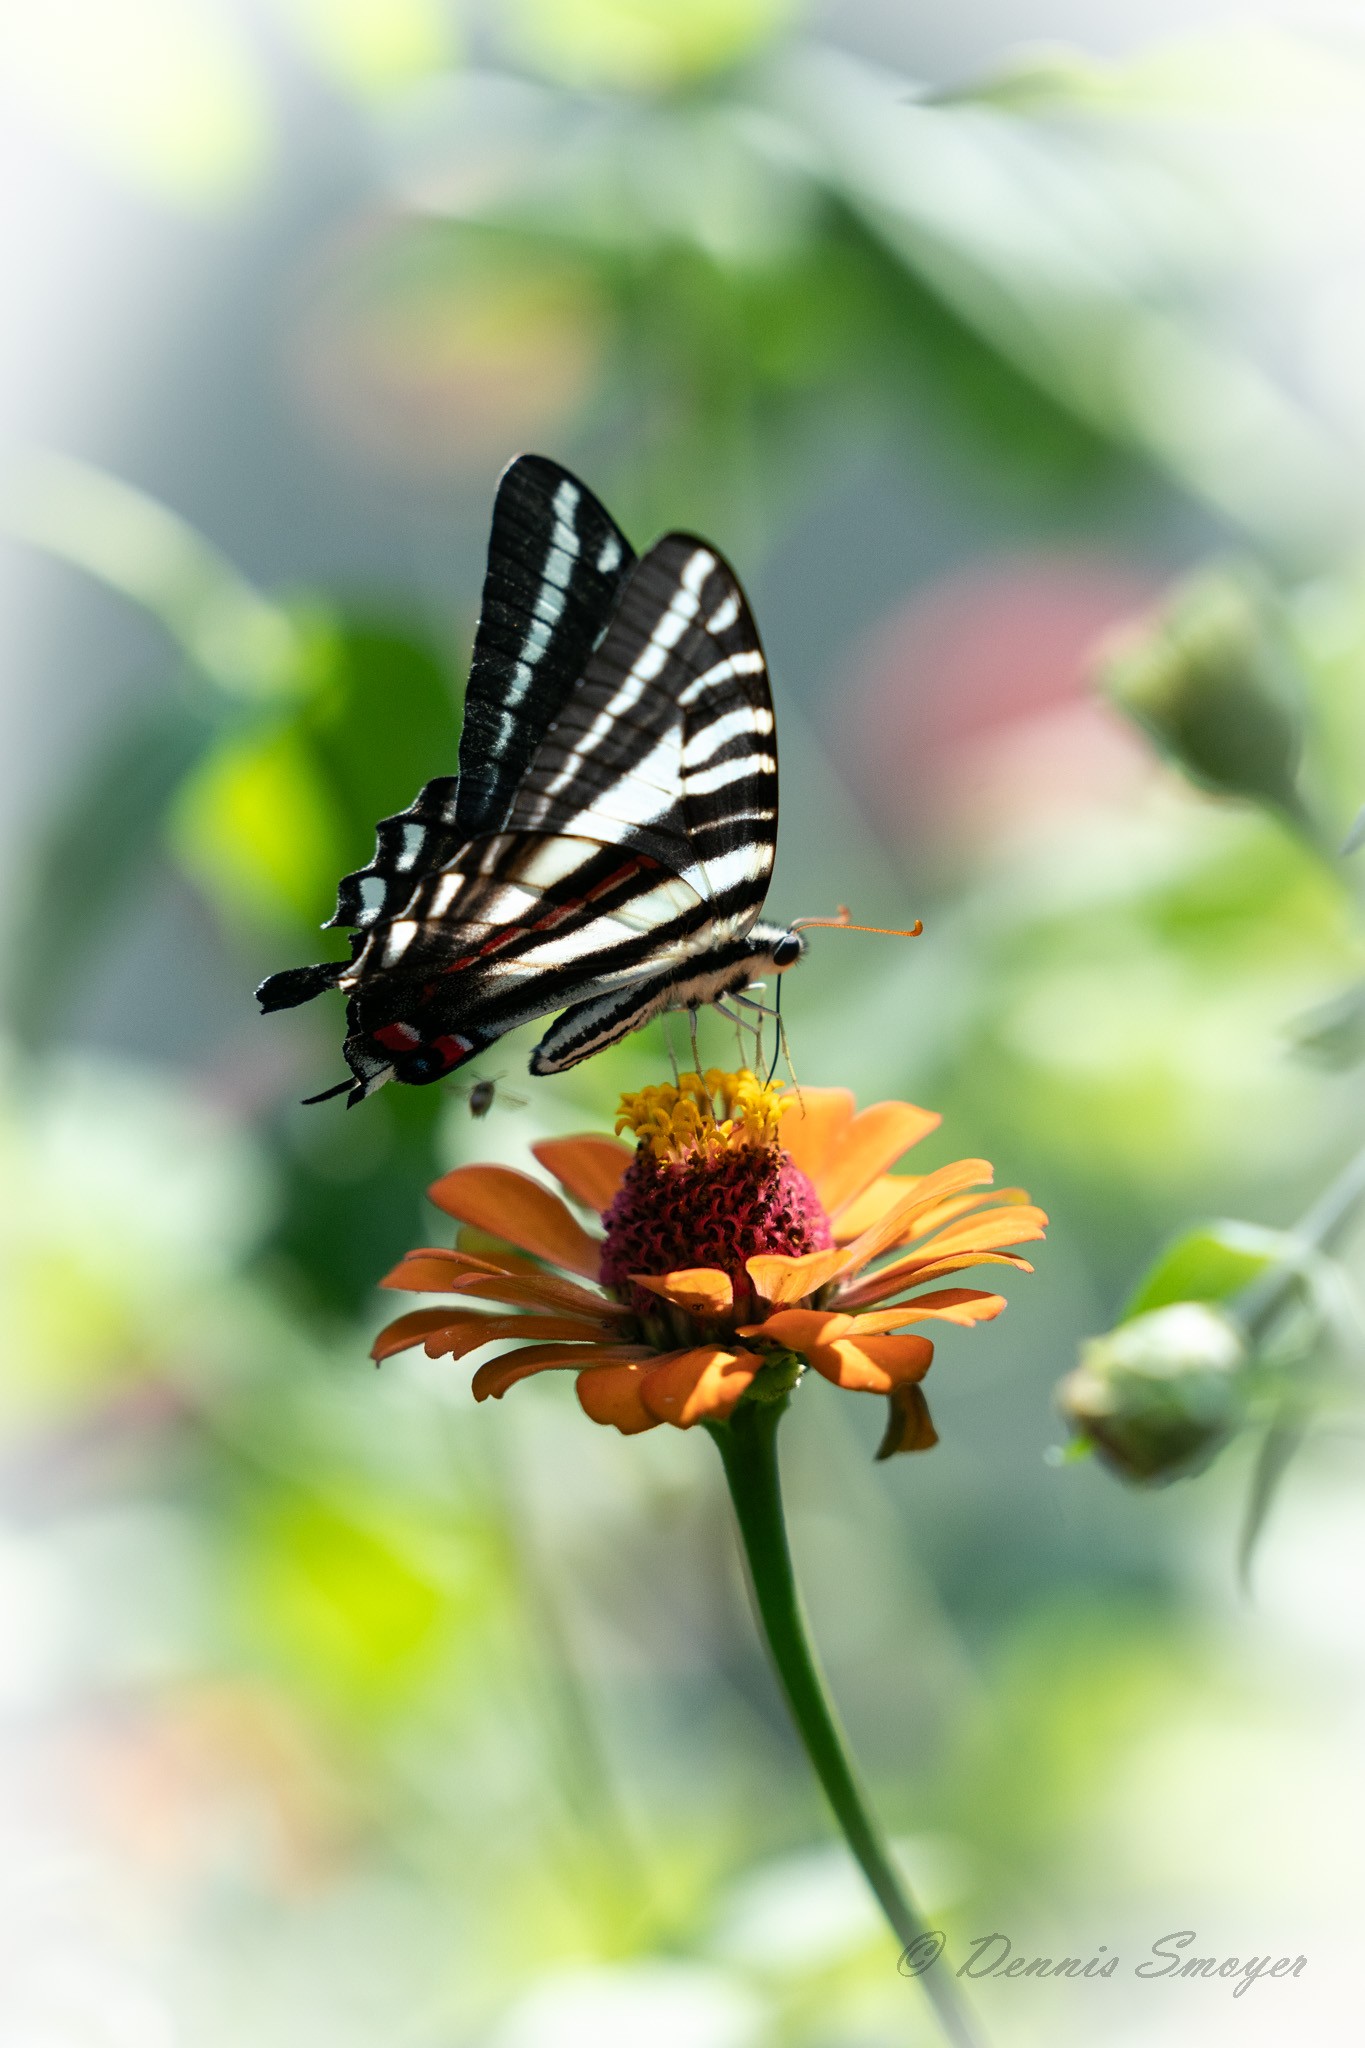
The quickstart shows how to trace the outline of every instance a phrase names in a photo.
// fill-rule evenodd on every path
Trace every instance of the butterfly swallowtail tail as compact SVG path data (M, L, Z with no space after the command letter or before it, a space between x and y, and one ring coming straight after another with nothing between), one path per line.
M273 973L256 991L265 1011L294 1006L332 988L348 995L346 1056L352 1105L391 1078L418 1085L442 1079L517 1025L559 1011L529 1062L534 1075L564 1071L668 1010L698 1010L796 962L805 948L801 933L759 920L774 857L778 806L776 743L767 669L757 629L735 573L711 545L685 533L668 533L638 559L610 515L578 479L546 457L523 455L504 472L497 493L458 757L458 773L429 781L406 811L380 821L371 863L342 879L331 925L352 928L351 959Z

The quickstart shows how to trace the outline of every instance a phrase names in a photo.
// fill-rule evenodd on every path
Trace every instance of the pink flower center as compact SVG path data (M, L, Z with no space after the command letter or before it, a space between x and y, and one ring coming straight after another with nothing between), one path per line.
M682 1159L659 1159L643 1146L628 1168L605 1219L606 1233L601 1262L601 1279L641 1315L659 1310L659 1298L629 1281L637 1272L657 1276L681 1269L709 1267L729 1274L739 1306L752 1294L744 1262L753 1254L799 1254L832 1246L832 1227L812 1183L787 1155L770 1145L737 1147L714 1156L697 1153Z

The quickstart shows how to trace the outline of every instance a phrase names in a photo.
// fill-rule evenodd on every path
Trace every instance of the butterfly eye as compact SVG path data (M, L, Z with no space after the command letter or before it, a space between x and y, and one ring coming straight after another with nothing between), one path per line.
M773 947L771 956L774 968L783 970L793 964L801 957L803 950L803 941L794 933L787 933Z

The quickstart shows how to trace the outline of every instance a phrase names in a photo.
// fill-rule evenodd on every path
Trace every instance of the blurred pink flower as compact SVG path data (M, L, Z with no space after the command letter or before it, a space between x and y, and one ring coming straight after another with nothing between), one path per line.
M1013 557L955 574L926 587L881 623L852 653L840 693L842 749L852 782L862 791L880 829L900 843L946 842L950 847L1017 838L1062 813L1122 800L1153 774L1151 756L1128 726L1089 686L1088 663L1096 645L1119 621L1151 604L1161 582L1128 565L1079 556Z

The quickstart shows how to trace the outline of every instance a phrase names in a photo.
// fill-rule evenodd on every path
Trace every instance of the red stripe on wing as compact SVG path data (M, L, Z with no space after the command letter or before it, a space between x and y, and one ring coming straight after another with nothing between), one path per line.
M660 864L649 856L637 855L624 862L584 895L552 907L527 924L506 927L472 950L462 954L438 970L443 976L475 965L502 951L518 940L531 940L553 930L568 919L584 911L646 870L663 871ZM515 870L498 880L515 881ZM423 991L428 996L436 986L433 982Z

